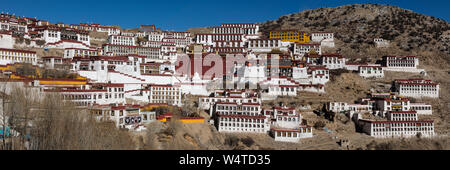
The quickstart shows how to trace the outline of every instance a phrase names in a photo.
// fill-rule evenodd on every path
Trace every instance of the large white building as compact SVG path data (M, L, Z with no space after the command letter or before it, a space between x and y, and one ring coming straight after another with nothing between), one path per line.
M140 56L144 56L146 57L146 61L144 62L153 61L159 61L162 59L161 54L161 48L159 47L145 47L135 46L121 45L105 44L103 47L105 55L110 55L114 56L123 55L127 55L136 54Z
M409 111L411 110L410 105L411 101L407 98L405 98L394 96L391 98L386 98L376 99L375 108L378 112L379 110L379 116L383 116L384 117L386 116L387 112L392 111Z
M270 129L270 124L268 118L262 114L261 109L261 105L257 103L244 103L222 102L217 102L214 107L215 118L216 125L219 132L236 132L259 133L267 133Z
M148 31L150 32L146 32L147 36L147 40L150 41L152 41L161 42L163 37L162 33L161 33L157 31Z
M377 138L402 137L414 137L419 134L423 137L432 137L435 135L434 128L434 122L427 120L418 120L417 112L413 111L390 111L387 116L388 120L386 121L378 121L366 120L362 119L358 120L358 123L364 133Z
M71 28L60 27L54 26L40 26L35 28L35 29L39 34L42 40L44 40L48 44L57 43L62 41L66 41L68 42L72 41L79 42L89 47L90 45L90 41L89 32L84 30L80 30Z
M417 73L425 73L425 69L419 69L417 68L419 64L419 58L415 56L383 56L382 61L382 66L385 67L384 70L387 71L408 72Z
M259 25L255 23L222 23L221 26L225 28L225 31L228 28L234 29L233 28L237 27L242 29L242 34L244 34L248 36L256 35L259 34ZM218 30L217 34L219 32Z
M92 49L74 48L68 48L64 49L64 58L71 58L81 56L85 57L92 56L96 56L101 55L101 51Z
M273 109L268 110L264 110L264 115L268 117L272 120L271 123L272 127L271 128L271 135L274 137L275 141L292 142L299 142L303 138L309 138L313 137L312 128L306 125L302 125L302 115L296 112L295 108L287 107L283 107L273 107Z
M176 47L179 48L185 48L192 43L192 39L191 34L190 32L182 31L162 31L161 37L161 41L164 42L173 42ZM149 39L149 41L152 41L153 37L152 39ZM154 35L157 36L157 34Z
M78 106L92 106L97 104L101 105L118 104L125 104L124 84L92 84L90 85L84 85L79 88L74 89L72 88L50 88L44 89L44 92L55 93L60 93L63 97L64 100L67 100L72 102ZM39 80L42 81L44 80Z
M346 58L339 54L322 54L319 60L319 64L326 66L326 68L331 69L329 70L336 69L344 69L344 68L346 64Z
M207 52L228 53L239 53L246 52L246 48L244 46L245 42L250 39L255 39L259 38L259 25L252 23L225 23L220 26L216 27L210 27L214 30L210 33L203 33L195 35L195 43L213 47Z
M27 22L25 22L22 18L10 17L0 17L0 30L5 31L11 31L17 33L21 33L23 34L28 32Z
M0 48L0 65L4 65L18 63L30 63L34 65L38 64L37 63L37 59L36 52L34 51L22 50L14 49L10 49Z
M438 83L435 83L430 80L418 79L409 79L407 80L395 80L394 85L394 90L398 92L400 96L413 97L422 97L439 98L439 87L440 87Z
M203 109L204 110L210 110L210 116L214 115L213 114L213 106L218 102L222 102L243 103L254 103L261 104L261 100L257 95L256 93L248 92L240 90L217 90L209 97L203 97L199 98L199 108Z
M119 45L136 46L136 38L131 36L117 35L110 35L108 39L108 41L110 44Z
M355 113L371 113L373 110L373 102L369 100L370 101L365 101L358 104L350 104L343 102L329 102L324 106L326 106L326 110L329 111L336 113L343 113L350 112L350 115L353 115Z
M73 69L75 71L94 71L99 74L103 74L106 76L106 72L111 71L117 71L125 74L134 75L138 75L140 72L140 63L143 63L144 57L136 55L127 55L123 56L100 56L78 57L74 57L72 61Z
M395 111L401 111L405 112L409 111L413 111L418 114L425 115L432 115L432 106L427 104L421 103L412 103L406 98L402 98L398 97L393 93L373 93L369 98L363 98L355 104L350 104L343 102L328 102L326 105L326 110L337 113L345 113L349 112L351 116L355 113L373 113L378 115L384 117L388 116L387 113Z
M360 65L358 69L359 75L364 78L383 78L384 76L384 74L383 67L379 66L374 66L364 65Z
M72 25L69 27L81 30L92 31L99 32L103 32L108 34L108 36L111 35L120 35L121 32L119 28L114 27L110 26L105 26L98 24L93 24L81 23L78 25Z
M273 129L271 130L273 137L274 135L275 141L290 142L298 142L302 139L305 138L309 138L313 137L312 127L304 125L302 125L297 128L298 129L281 129L283 128Z
M320 55L322 55L322 52L321 45L316 43L308 44L298 43L294 43L293 52L294 55L296 60L300 59L306 54L312 52L314 52Z
M147 87L149 91L149 102L152 103L166 103L170 105L182 106L180 86L174 85L162 85L152 84Z
M156 112L142 111L139 105L116 104L114 105L95 105L89 108L91 114L92 114L100 121L113 121L118 128L125 128L130 130L139 131L146 129L145 124L151 122L156 121Z
M309 74L311 78L310 79L311 84L320 84L324 85L325 84L329 81L330 77L330 73L328 68L321 66L309 66L308 70L308 74Z
M326 32L314 32L312 33L311 34L311 41L316 42L321 42L323 40L327 39L335 41L334 40L334 33Z
M289 52L290 42L285 42L280 40L282 39L250 39L249 41L248 39L248 43L247 47L249 51L254 52L262 52L269 53L273 51L274 50L279 50L285 52Z
M279 96L297 96L297 94L299 87L299 83L289 78L285 78L281 77L279 78L275 77L271 77L273 78L267 78L267 80L258 83L265 90L262 92L264 96L265 95L276 97Z
M382 62L383 60L383 66L390 68L411 68L415 69L419 65L419 61L418 57L414 56L384 56Z
M334 38L334 33L326 32L315 32L311 33L311 41L316 42L321 44L321 46L326 47L333 48L335 47Z

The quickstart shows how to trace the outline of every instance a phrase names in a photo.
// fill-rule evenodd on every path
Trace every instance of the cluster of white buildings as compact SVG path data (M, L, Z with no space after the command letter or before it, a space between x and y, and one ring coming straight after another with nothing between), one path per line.
M436 83L430 80L418 79L408 79L406 80L395 80L394 83L394 91L399 92L397 93L401 96L418 98L425 97L435 98L439 98L439 93L440 87L439 83Z
M264 115L270 117L271 123L271 129L270 134L274 137L275 141L292 142L298 142L304 138L313 138L313 128L309 126L302 124L302 118L301 114L296 112L295 108L283 106L284 107L273 107L272 109L264 110Z
M61 93L64 100L71 101L80 107L88 108L101 120L113 120L118 127L139 130L145 129L144 124L156 120L156 112L146 111L145 106L134 103L143 103L181 107L187 94L199 96L198 107L209 112L212 122L220 132L268 133L277 141L297 142L303 138L313 137L313 128L303 124L302 117L295 108L281 107L263 108L262 101L275 99L280 96L296 97L302 92L325 93L325 86L329 81L333 70L344 69L353 71L365 78L384 78L384 71L396 71L423 72L418 68L419 58L412 56L385 56L380 64L350 64L343 55L322 52L323 47L334 48L334 33L314 32L294 41L284 32L278 34L281 38L263 39L259 29L259 25L254 23L226 23L211 28L211 32L192 35L184 31L166 31L158 29L153 25L141 25L138 31L127 31L116 27L82 23L77 25L53 24L46 21L1 14L0 19L0 67L6 72L9 66L18 63L30 63L41 68L66 70L77 74L76 78L68 79L53 79L25 77L9 71L30 87L34 87L41 93ZM395 80L393 89L398 94L374 94L356 104L350 104L339 102L329 102L326 107L329 111L355 114L370 113L390 120L383 123L359 119L365 132L372 136L413 135L419 132L427 136L433 133L424 130L433 130L433 123L417 121L417 114L433 114L431 105L419 103L411 103L407 97L439 97L439 84L426 80ZM35 51L12 49L14 42L20 37L34 42L33 47L63 49L63 56L37 56ZM89 36L93 32L101 32L108 36L103 44L99 44ZM404 132L381 130L387 124L393 127L402 127ZM226 88L219 85L232 85ZM38 41L45 42L38 46Z
M435 136L434 127L434 121L426 120L418 120L417 113L414 111L391 111L388 115L388 120L378 121L373 120L359 119L358 123L362 131L363 132L373 137L379 138L402 137L408 138L409 137L416 137L418 134L422 137L431 137Z
M262 109L261 99L257 92L253 91L239 90L218 90L209 97L204 97L199 99L199 104L201 109L209 110L214 124L217 128L219 132L236 133L266 133L274 137L275 141L292 142L298 142L303 138L309 138L313 137L312 127L302 124L302 118L300 113L296 112L295 108L287 107L275 107L267 109Z
M360 99L356 104L351 104L343 102L328 102L326 106L326 110L331 111L337 113L349 113L351 118L353 114L369 113L383 117L387 116L388 112L393 111L416 111L420 115L432 115L432 107L430 104L416 103L411 103L409 98L401 97L395 93L372 93L369 97Z
M419 133L424 137L430 137L434 136L434 122L429 120L419 120L418 115L432 115L432 106L427 104L419 103L412 103L408 98L400 97L392 93L373 93L369 98L365 98L356 104L349 104L342 102L329 102L326 106L326 110L337 113L348 113L349 117L353 118L356 124L361 130L363 132L371 136L379 138L396 137L414 137ZM372 120L362 117L364 113L372 114L380 118L377 120Z
M276 49L283 52L288 52L291 44L290 42L285 42L280 40L282 39L249 39L248 41L247 50L256 53L269 53Z
M99 121L114 121L117 127L124 128L136 131L146 130L145 124L151 122L156 121L156 112L146 111L143 110L143 106L138 105L126 104L121 105L117 104L115 105L96 105L90 109L90 113L96 116Z
M177 54L178 50L185 51L192 42L192 38L190 32L176 31L164 31L151 29L151 31L140 32L136 33L128 32L122 32L121 35L110 35L108 44L103 45L103 54L112 56L117 55L132 55L134 54L144 56L146 57L144 62L160 62L169 61L173 63L177 60ZM138 42L137 40L143 38L143 40Z
M106 33L109 35L120 35L122 30L116 27L110 26L106 26L98 24L91 24L85 23L81 23L79 24L74 24L70 25L70 28L74 28L74 29L90 31Z

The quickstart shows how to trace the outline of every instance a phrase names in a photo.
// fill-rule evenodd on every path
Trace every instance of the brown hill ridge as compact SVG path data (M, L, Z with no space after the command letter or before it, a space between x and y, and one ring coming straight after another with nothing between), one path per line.
M366 55L366 49L374 46L373 38L382 38L391 41L392 53L399 55L404 55L427 51L441 57L449 63L450 45L450 23L441 19L416 13L412 11L389 5L363 4L357 4L355 5L347 5L333 8L327 7L312 10L308 10L298 13L291 14L283 16L276 20L268 21L261 24L261 30L266 37L271 30L282 29L293 29L310 32L334 32L337 48L335 51L344 53L351 51L356 54L349 54L351 58L354 55Z

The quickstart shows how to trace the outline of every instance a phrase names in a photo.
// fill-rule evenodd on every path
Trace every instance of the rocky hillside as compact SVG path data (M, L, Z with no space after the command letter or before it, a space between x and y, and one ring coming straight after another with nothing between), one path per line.
M276 20L261 23L261 30L266 37L271 30L284 29L293 29L308 32L331 32L335 33L335 38L336 48L332 49L323 48L327 52L338 52L349 58L354 62L366 62L375 63L381 56L388 55L411 55L418 56L420 60L419 68L423 68L428 72L427 76L402 73L386 73L385 82L371 82L371 87L361 86L356 86L346 83L345 77L341 77L327 85L328 96L332 97L338 97L342 95L339 92L347 90L357 90L365 92L373 88L372 85L383 84L389 84L392 80L402 78L416 78L421 77L435 81L440 83L441 87L440 96L439 100L421 100L416 102L433 103L433 116L431 119L436 121L437 133L443 134L450 132L448 124L450 118L449 114L450 104L450 71L449 67L450 61L450 23L441 19L420 14L394 6L369 4L361 4L359 5L349 5L332 8L326 7L283 16ZM373 42L373 38L382 38L391 41L389 48L376 48ZM358 83L363 83L355 79L349 79Z
M332 8L326 7L283 16L276 20L266 22L261 24L261 29L266 37L271 30L282 29L293 29L310 32L334 32L336 41L337 47L333 52L340 52L349 57L365 56L374 45L373 39L379 37L391 41L391 49L388 51L397 55L420 55L425 52L431 53L437 57L444 57L442 59L449 63L450 47L450 23L441 19L420 14L393 6L369 4L356 5L349 5ZM372 53L380 53L375 51Z

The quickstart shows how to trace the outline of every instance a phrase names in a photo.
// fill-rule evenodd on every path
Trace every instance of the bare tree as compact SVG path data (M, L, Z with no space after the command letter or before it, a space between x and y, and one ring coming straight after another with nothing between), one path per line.
M16 138L12 137L14 146L7 149L27 149L25 146L26 140L30 140L30 149L37 150L74 150L125 149L136 149L135 144L129 132L122 130L116 128L114 122L100 122L85 109L77 107L73 103L64 101L60 94L47 94L43 95L37 92L34 92L32 88L17 87L12 89L8 97L10 102L6 103L4 109L8 116L8 124L10 128L16 130L20 136Z

